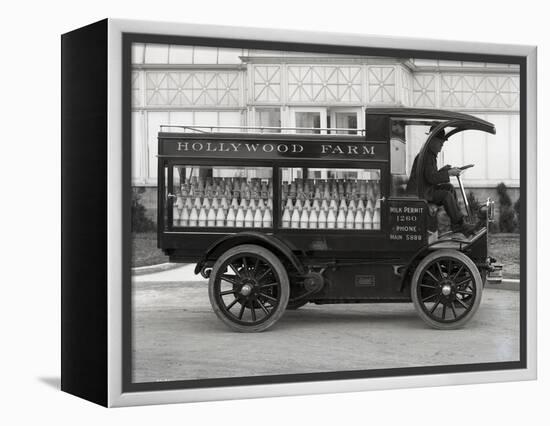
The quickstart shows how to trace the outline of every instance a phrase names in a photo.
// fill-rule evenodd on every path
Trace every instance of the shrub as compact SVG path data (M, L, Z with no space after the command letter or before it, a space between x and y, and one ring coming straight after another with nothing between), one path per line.
M506 207L510 207L512 203L510 197L507 192L508 190L505 184L501 182L501 183L498 184L496 188L499 199L499 203L501 208Z
M150 219L146 215L146 209L141 203L141 194L143 191L143 189L137 188L133 188L132 197L132 222L131 224L132 232L147 232L155 230L155 223Z
M468 204L469 204L472 217L478 217L479 212L481 207L480 204L475 195L471 190L467 195Z
M511 199L507 191L507 187L504 183L500 183L497 187L497 192L499 199L500 210L499 219L499 228L500 232L504 232L509 233L517 231L517 226L518 222L516 217L516 213L512 205Z
M501 209L499 219L499 226L500 232L504 232L509 233L515 232L517 227L517 223L515 213L511 208L508 207L504 209Z

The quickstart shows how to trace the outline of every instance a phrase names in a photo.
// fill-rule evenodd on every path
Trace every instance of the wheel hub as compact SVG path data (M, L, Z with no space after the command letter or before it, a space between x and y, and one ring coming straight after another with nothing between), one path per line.
M445 296L449 296L451 294L452 290L452 286L449 284L444 284L441 289L441 293Z
M253 289L253 286L250 284L245 284L241 287L240 294L244 296L249 296L251 293Z

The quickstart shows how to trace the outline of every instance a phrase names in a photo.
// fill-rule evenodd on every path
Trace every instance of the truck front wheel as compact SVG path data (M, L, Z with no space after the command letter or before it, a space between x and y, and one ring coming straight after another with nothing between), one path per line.
M289 298L289 281L287 273L281 261L270 251L260 246L249 244L245 244L233 248L224 253L214 264L209 281L209 298L214 311L219 318L232 330L240 332L257 332L266 330L279 320L286 308Z
M478 269L472 260L462 252L450 249L436 250L421 260L414 273L411 282L411 297L416 310L420 317L429 325L438 329L453 329L460 328L472 318L479 306L482 294L483 282Z

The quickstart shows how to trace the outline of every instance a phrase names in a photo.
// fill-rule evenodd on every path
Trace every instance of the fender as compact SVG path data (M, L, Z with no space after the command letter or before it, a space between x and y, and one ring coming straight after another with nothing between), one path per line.
M404 267L401 282L400 290L403 292L407 284L407 277L410 272L412 272L412 267L416 262L424 257L430 252L437 249L453 249L467 254L474 262L478 263L482 260L487 258L487 228L481 228L472 238L467 240L457 239L439 240L421 248L413 255L411 259Z
M275 236L257 232L243 232L227 236L222 238L210 246L201 258L197 263L194 272L195 274L199 274L203 268L207 260L211 258L217 258L220 254L237 245L253 243L264 247L273 251L277 254L286 258L300 274L305 274L306 270L298 258L287 245Z

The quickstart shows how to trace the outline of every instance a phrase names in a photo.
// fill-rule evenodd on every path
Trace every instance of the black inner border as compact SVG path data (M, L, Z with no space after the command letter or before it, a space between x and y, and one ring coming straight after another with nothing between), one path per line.
M527 131L526 127L527 89L526 73L527 58L523 56L477 54L465 52L432 51L392 48L381 48L300 43L277 42L266 40L255 40L180 36L133 33L122 33L122 107L123 129L122 133L123 147L122 181L123 185L122 208L123 219L122 228L123 251L122 256L123 287L122 298L122 392L129 392L169 390L286 383L421 375L428 374L445 374L516 369L525 369L527 365L527 339L526 256L527 193L526 189ZM131 47L133 43L177 44L216 47L308 52L407 58L435 59L461 61L516 64L520 66L520 187L521 209L520 239L520 361L420 367L415 367L295 374L189 380L176 380L168 382L154 382L132 383L132 321L131 298L131 146Z

